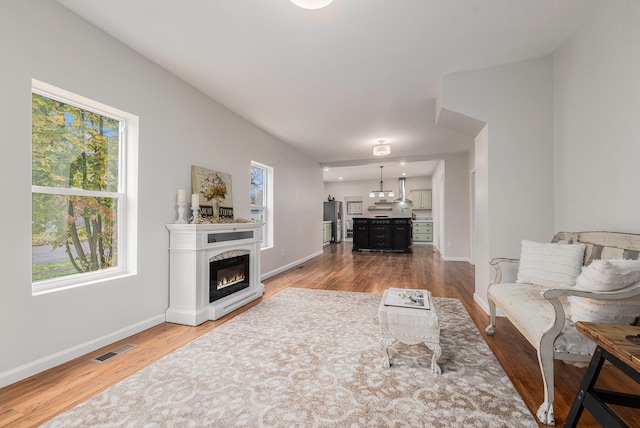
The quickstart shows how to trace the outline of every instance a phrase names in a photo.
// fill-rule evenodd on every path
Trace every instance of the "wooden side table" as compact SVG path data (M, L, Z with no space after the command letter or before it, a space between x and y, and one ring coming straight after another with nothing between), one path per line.
M640 335L640 326L624 326L584 322L576 322L576 329L595 342L597 347L581 384L566 421L563 427L576 427L583 410L587 409L591 414L603 427L628 427L607 404L612 404L627 407L640 408L640 395L635 395L612 391L601 390L594 388L597 379L605 360L610 362L628 376L640 384L640 346L626 338Z

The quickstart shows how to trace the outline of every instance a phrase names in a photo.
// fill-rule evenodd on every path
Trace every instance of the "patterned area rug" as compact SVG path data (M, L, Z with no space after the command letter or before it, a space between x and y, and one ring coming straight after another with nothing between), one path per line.
M444 371L438 377L430 371L431 353L424 344L410 346L397 343L391 348L392 367L382 368L377 309L381 296L376 294L288 288L101 393L43 425L47 427L342 427L453 427L534 427L538 426L459 300L448 298L434 298L441 324L442 355L438 362Z

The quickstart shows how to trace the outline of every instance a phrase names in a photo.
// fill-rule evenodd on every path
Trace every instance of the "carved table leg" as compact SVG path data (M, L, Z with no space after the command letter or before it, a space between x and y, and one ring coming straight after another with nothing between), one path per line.
M383 368L389 368L391 364L388 348L394 343L394 339L382 338L381 341L381 347L384 352L382 363Z
M441 369L436 362L439 358L440 357L442 352L441 347L439 344L427 343L425 343L428 349L432 351L433 353L431 368L432 372L437 375L441 374Z

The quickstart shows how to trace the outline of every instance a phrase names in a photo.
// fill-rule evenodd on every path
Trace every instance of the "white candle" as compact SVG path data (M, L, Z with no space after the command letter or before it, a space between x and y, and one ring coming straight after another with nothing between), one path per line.
M179 189L178 191L177 198L177 202L180 203L185 203L186 201L186 193L184 189Z
M192 200L191 204L192 208L198 208L199 206L199 194L195 193L193 194L192 195Z

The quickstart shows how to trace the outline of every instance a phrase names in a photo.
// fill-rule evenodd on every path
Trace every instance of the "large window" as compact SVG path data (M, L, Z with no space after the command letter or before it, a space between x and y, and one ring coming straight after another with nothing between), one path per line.
M273 247L273 168L256 162L251 162L251 219L263 222L262 237L262 248Z
M131 135L137 131L137 117L34 80L32 94L32 278L34 293L73 286L134 272L135 266L135 244L129 245L135 226L135 207L130 203L134 180L130 169L136 164ZM127 130L129 124L136 130Z

